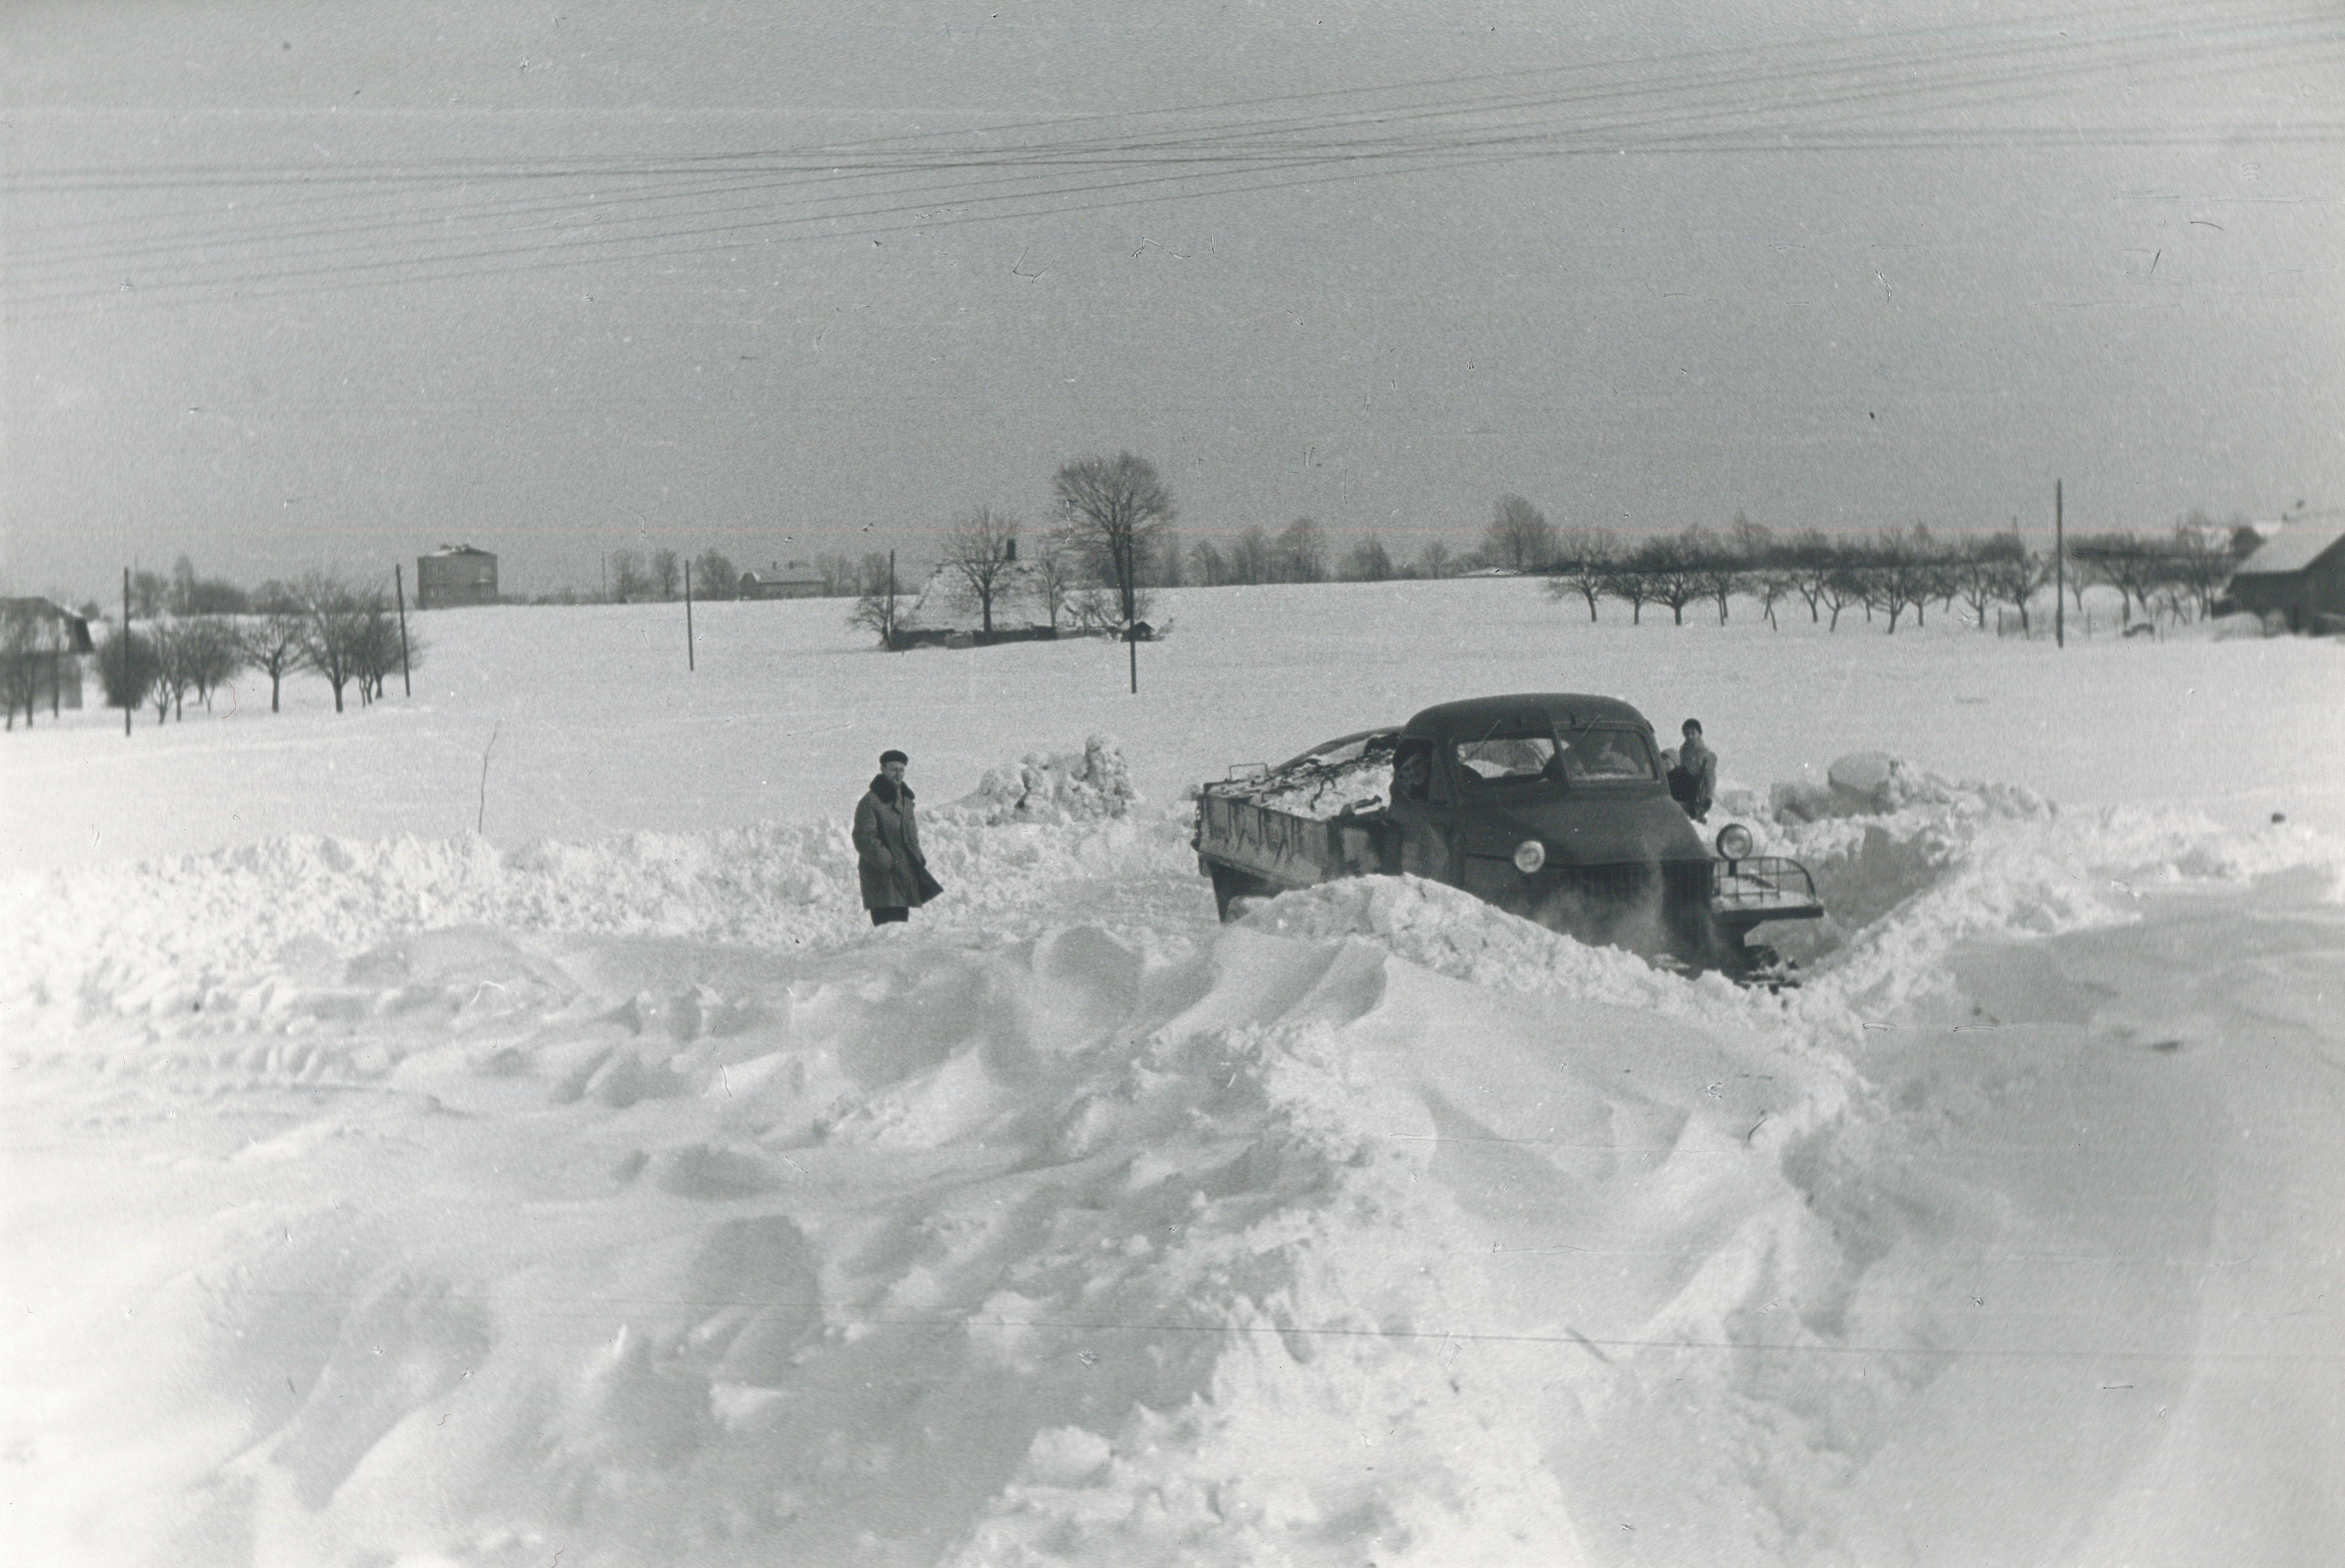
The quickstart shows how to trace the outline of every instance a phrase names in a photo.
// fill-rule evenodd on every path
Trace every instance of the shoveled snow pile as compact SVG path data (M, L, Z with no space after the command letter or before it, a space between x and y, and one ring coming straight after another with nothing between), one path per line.
M367 843L300 836L208 854L17 878L0 885L0 932L15 959L0 976L0 1014L27 1005L47 1030L74 1026L98 1013L168 1014L205 1009L268 1010L280 994L269 977L306 952L353 952L406 932L462 925L739 944L785 951L831 947L867 932L848 823L837 820L683 835L632 833L594 844L541 842L502 852L477 838ZM1138 820L1112 743L1093 746L1081 770L1039 765L1034 814L954 805L924 815L923 846L947 892L923 911L924 922L981 928L1113 878L1183 872L1194 865L1178 832L1165 821Z
M1365 878L1283 895L1220 927L1177 811L1139 810L1116 747L997 769L975 797L925 813L929 850L949 891L905 929L865 926L842 821L494 850L479 840L283 839L223 853L16 879L0 891L14 1169L5 1427L11 1546L41 1564L1051 1564L1870 1563L1901 1561L2190 1561L2191 1455L2228 1442L2256 1511L2220 1536L2239 1561L2309 1563L2345 1522L2310 1467L2336 1454L2334 1325L2326 1266L2271 1229L2338 1220L2333 1174L2306 1164L2337 1098L2255 1108L2286 1135L2236 1146L2205 1134L2225 1053L2319 1050L2345 899L2339 846L2295 829L2238 834L2171 809L2058 811L2026 793L1888 767L1897 787L1812 814L1732 796L1765 849L1808 860L1834 911L1798 992L1771 996L1581 944L1420 879ZM2261 921L2227 969L2207 964L2209 936Z
M943 809L953 820L972 820L987 826L1015 822L1063 823L1126 817L1139 802L1121 748L1112 737L1093 735L1080 753L1030 753L1017 763L987 770L977 790Z

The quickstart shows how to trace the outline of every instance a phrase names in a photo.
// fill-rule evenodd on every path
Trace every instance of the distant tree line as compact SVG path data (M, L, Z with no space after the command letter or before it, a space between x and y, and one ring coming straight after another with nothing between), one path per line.
M114 626L96 654L107 706L131 710L151 704L157 722L182 718L190 696L208 710L214 692L249 671L270 679L272 712L281 711L282 685L294 674L313 673L328 683L338 713L354 694L362 707L384 696L389 675L420 664L424 644L411 632L403 640L390 593L360 588L327 573L312 573L290 582L269 581L249 594L231 585L198 580L182 556L178 571L142 595L142 574L132 575L129 624ZM102 607L92 602L84 611L95 619Z
M1991 612L2008 605L2026 630L2032 604L2056 576L2055 561L2015 532L1941 536L1924 526L1883 529L1867 535L1828 535L1814 528L1782 535L1740 518L1730 531L1695 528L1627 541L1604 529L1572 529L1555 534L1528 569L1545 575L1551 598L1583 602L1592 621L1605 599L1627 605L1636 623L1647 606L1667 607L1680 625L1689 606L1711 603L1723 624L1736 597L1756 600L1771 626L1781 605L1800 605L1835 631L1843 613L1857 608L1893 634L1906 616L1921 626L1932 604L1951 614L1959 603L1975 625L1987 626ZM2176 620L2210 614L2219 591L2255 537L2250 530L2224 531L2188 517L2163 535L2119 532L2078 535L2068 543L2066 586L2080 610L2087 589L2103 585L2120 593L2123 616L2162 614Z

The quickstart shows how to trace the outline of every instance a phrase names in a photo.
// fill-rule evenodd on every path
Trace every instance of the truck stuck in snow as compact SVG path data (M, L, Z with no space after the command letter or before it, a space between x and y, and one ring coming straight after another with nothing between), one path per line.
M1749 830L1730 823L1708 849L1670 792L1651 726L1633 707L1613 698L1577 694L1529 694L1470 699L1427 708L1401 726L1340 736L1274 768L1250 768L1199 788L1195 847L1225 921L1239 902L1347 876L1411 874L1457 887L1495 905L1587 942L1627 947L1665 962L1771 984L1789 978L1773 951L1747 938L1762 922L1818 918L1823 913L1807 869L1786 858L1751 855Z

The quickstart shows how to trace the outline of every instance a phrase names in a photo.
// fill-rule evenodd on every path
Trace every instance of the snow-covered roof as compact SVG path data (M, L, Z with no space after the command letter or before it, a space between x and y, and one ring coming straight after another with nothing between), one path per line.
M2305 569L2345 539L2345 526L2329 525L2318 527L2293 526L2272 536L2235 570L2234 575L2289 574Z
M41 596L0 597L0 615L25 617L60 626L66 644L65 651L79 654L94 652L94 646L86 618L49 598Z
M746 570L741 575L744 578L762 584L823 584L825 580L820 573L801 562L791 562L787 565L771 565L765 568Z
M487 556L493 558L492 553L472 546L468 544L457 545L442 545L424 558L436 558L466 555Z

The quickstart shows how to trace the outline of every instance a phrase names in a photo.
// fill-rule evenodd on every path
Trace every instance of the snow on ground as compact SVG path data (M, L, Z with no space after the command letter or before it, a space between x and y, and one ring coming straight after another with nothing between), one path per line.
M1361 607L1312 647L1290 590L1176 596L1172 640L1142 649L1143 697L1122 694L1122 650L1073 643L880 657L797 605L711 606L691 681L653 608L437 615L419 697L360 715L227 716L122 738L94 714L0 748L16 870L0 883L0 1039L6 1041L5 1560L40 1564L1004 1563L2325 1563L2345 1534L2345 894L2333 644L2018 644L1934 626L1923 636L1578 624L1513 583L1325 590ZM1457 695L1580 687L1703 718L1727 756L1721 808L1815 870L1832 919L1792 934L1810 979L1782 996L1666 973L1411 879L1370 879L1283 896L1222 928L1189 849L1182 786ZM905 746L945 896L902 929L863 924L842 824L875 751ZM1833 757L1876 747L1903 761L1877 799L1818 789Z

